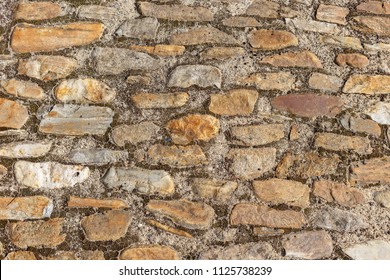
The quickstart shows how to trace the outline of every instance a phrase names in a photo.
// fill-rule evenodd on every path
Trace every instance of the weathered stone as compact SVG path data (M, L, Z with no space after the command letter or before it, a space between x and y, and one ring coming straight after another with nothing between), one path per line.
M127 143L135 145L139 143L151 140L156 137L160 127L151 122L145 121L147 122L142 122L138 124L128 125L120 125L113 128L111 136L114 143L119 146L123 147Z
M234 139L232 143L236 145L251 146L263 145L267 144L281 140L285 136L284 125L282 124L262 124L260 125L240 126L236 126L231 128L231 134Z
M27 251L16 251L12 252L9 252L5 258L3 259L6 260L37 260L33 252Z
M135 190L140 193L147 194L170 195L174 193L175 189L173 178L166 171L160 170L151 170L143 169L135 167L131 168L127 168L111 167L107 172L103 178L103 182L110 188L115 188L119 187L131 193Z
M340 31L339 27L335 24L331 23L327 23L318 21L295 18L296 19L286 19L286 24L292 28L298 29L310 32L326 33L331 34L336 34L340 33Z
M50 218L53 208L53 204L52 200L46 197L42 196L30 196L28 197L0 197L0 220L16 220L37 219Z
M169 121L166 126L166 129L170 132L173 143L181 145L186 145L198 141L203 141L208 142L217 136L220 128L220 124L218 119L210 115L191 114L178 119L174 119Z
M72 150L67 156L67 160L73 163L85 165L103 165L116 163L125 161L128 159L128 155L127 151L118 151L107 149L80 149L76 150Z
M9 67L10 67L14 66L17 62L17 60L14 56L10 55L8 55L0 54L0 70L2 71ZM1 43L1 38L0 41Z
M368 242L353 245L342 250L350 257L355 260L390 260L390 242L383 240L369 240Z
M176 108L184 106L188 102L189 98L188 93L184 92L178 92L174 93L168 93L164 94L158 93L140 93L131 96L131 100L132 100L136 107L143 109L155 109L164 108L162 109L171 108Z
M253 187L256 197L263 201L268 202L272 204L285 204L293 206L297 206L303 208L309 207L310 203L309 198L310 190L308 186L296 181L273 178L274 179L270 179L262 181L253 181Z
M206 21L213 21L214 17L213 13L209 9L202 7L191 7L183 5L157 5L153 3L147 2L140 2L139 7L141 12L144 16L151 17L168 20L181 21L193 21L197 22Z
M289 52L265 57L259 62L262 63L269 64L276 67L287 67L310 68L323 68L322 63L315 54L309 51L302 51L300 52Z
M159 200L152 200L147 204L146 208L147 210L167 217L172 220L175 224L191 229L207 229L211 227L215 214L213 208L205 203L201 202L193 202L183 199L178 200L173 200L169 201Z
M93 53L94 62L96 66L95 69L98 74L107 75L117 75L129 70L137 70L148 71L153 70L159 67L159 63L157 59L154 58L147 54L141 52L137 52L133 50L116 48L107 48L97 47Z
M175 87L188 88L192 86L197 86L203 88L211 87L216 86L217 88L221 88L222 80L222 74L220 70L216 67L207 65L182 65L175 68L172 73L168 83L168 87Z
M298 39L294 34L287 31L279 30L271 30L261 29L259 30L255 30L249 33L248 40L252 47L263 50L276 50L283 49L289 47L298 45Z
M144 39L151 40L155 38L157 34L157 31L159 27L159 23L157 19L148 17L137 19L130 19L124 22L119 28L116 32L116 35L131 38Z
M232 36L220 30L210 26L211 27L201 27L192 29L186 32L175 34L171 36L170 41L171 44L190 46L191 45L209 44L222 45L240 45L240 42Z
M230 224L234 226L235 225L247 225L262 226L278 228L302 228L305 223L305 216L300 212L295 211L291 210L276 210L263 205L246 203L240 203L235 205L231 213L230 218Z
M390 191L379 191L381 192L376 192L374 195L374 200L379 204L384 207L389 208L390 208Z
M285 230L283 229L277 229L265 227L253 227L253 233L254 235L265 236L276 236L284 234Z
M229 90L226 94L211 94L210 100L209 110L213 113L220 115L234 116L237 115L248 115L252 113L254 109L256 102L258 98L258 92L255 90L241 89Z
M390 14L390 4L382 1L368 1L370 2L365 2L361 3L356 7L357 11L360 11L375 14Z
M254 86L260 90L273 90L288 91L294 89L296 79L294 75L289 72L278 72L272 73L254 73L247 77L240 80L241 84Z
M17 102L8 99L2 98L0 98L0 128L12 128L19 129L25 124L29 117L28 111L26 107Z
M17 161L14 165L15 178L18 183L25 186L33 188L38 188L53 189L67 187L72 187L79 183L83 182L90 176L90 170L86 167L75 165L65 165L54 162L37 162Z
M200 53L200 58L203 60L222 60L234 58L241 57L245 56L246 52L244 48L238 47L212 47Z
M63 25L45 26L39 26L27 24L18 24L14 29L11 38L11 47L14 52L18 53L41 52L47 52L71 47L87 45L97 41L101 38L104 28L104 24L99 23L76 22Z
M148 219L144 221L149 224L158 228L176 235L185 237L189 238L193 238L193 236L185 231L174 228L160 223L154 220Z
M19 60L18 71L18 75L25 75L37 79L45 81L50 81L65 78L73 73L78 67L78 61L73 58L61 56L54 56L38 55L40 56L35 56L28 59L23 59Z
M126 202L120 199L103 199L85 198L70 196L67 206L70 208L106 208L117 209L128 208L129 206Z
M369 59L364 55L356 53L350 53L346 54L338 54L335 61L340 66L349 66L357 68L363 68L367 67L369 63Z
M333 251L333 245L331 236L325 231L321 230L322 231L309 231L296 233L292 233L287 235L283 238L282 244L286 252L286 256L295 258L304 259L318 259L329 258Z
M50 19L66 15L66 8L63 4L48 2L20 2L15 13L15 20L25 20L30 21L43 20Z
M85 217L81 221L81 225L84 231L86 238L90 241L114 241L119 239L125 236L132 219L130 213L124 210L109 210L104 213L98 213Z
M26 130L19 130L10 129L6 130L0 131L0 137L4 137L11 136L15 138L13 139L22 139L27 138L29 134L28 133Z
M321 36L319 41L323 44L344 48L350 48L355 50L359 50L363 49L363 47L359 38L353 37L344 36L328 35L323 35L325 36Z
M315 139L314 146L323 148L327 150L336 151L352 151L362 155L371 154L373 150L370 144L370 140L368 138L357 136L349 136L341 135L333 133L317 133Z
M225 247L221 246L213 247L200 254L199 259L202 260L267 260L278 259L278 256L271 245L265 242L249 242L251 243L231 245Z
M334 92L338 92L343 84L343 80L340 78L336 76L332 76L320 73L314 73L310 76L309 81L309 87L315 89L323 91Z
M342 111L343 106L343 102L341 98L334 96L323 95L313 94L289 94L287 95L277 96L271 100L271 103L274 108L281 111L285 111L298 116L303 117L314 118L322 116L334 117Z
M310 218L313 226L316 227L340 232L344 233L345 232L354 232L361 229L368 227L368 224L359 216L348 211L341 210L336 208L331 208L327 207L327 208L315 210L311 213L311 217Z
M227 158L232 160L231 170L235 176L241 179L247 180L254 179L270 171L275 167L276 155L276 148L246 148L244 149L231 149L227 155Z
M6 175L8 171L6 167L0 164L0 180Z
M92 135L104 135L106 131L113 121L114 111L108 107L86 106L82 106L67 104L61 105L57 104L52 108L50 112L46 113L40 123L39 127L39 131L46 134L69 135L73 136Z
M368 115L376 122L380 124L389 125L390 125L390 103L384 102L378 102L373 105L374 106L369 107L366 113Z
M46 96L43 89L37 84L32 82L25 81L13 79L9 80L6 80L0 81L0 86L4 89L6 93L14 96L26 99L30 99L41 100L45 98Z
M219 201L225 201L229 200L233 192L237 189L238 185L236 181L230 181L214 179L198 178L194 178L192 181L192 189L198 196L209 199L213 199Z
M379 51L388 52L390 51L390 44L379 42L380 43L370 44L363 44L365 49L369 51L375 52Z
M369 75L355 74L350 76L344 86L343 92L348 93L360 93L372 95L373 94L386 94L390 93L390 76L384 75Z
M390 174L388 171L390 167L390 157L385 156L378 158L372 158L364 161L364 163L359 163L357 166L352 168L352 172L351 176L350 181L352 185L365 185L378 183L385 184L390 184Z
M352 18L352 28L363 33L369 34L373 34L380 37L385 37L390 36L390 18L385 17L371 16L357 16Z
M261 25L256 19L252 17L236 16L235 17L231 17L223 20L222 23L224 25L230 27L256 27Z
M331 181L327 180L322 180L314 182L314 188L313 192L315 195L324 199L328 202L332 202L334 201L343 206L348 207L353 207L357 205L365 202L365 198L363 193L356 189L348 187L344 184Z
M363 119L346 114L340 121L344 128L352 131L355 132L363 133L372 135L378 137L380 137L381 133L381 128L375 121L368 119Z
M59 101L66 102L70 102L74 101L80 103L109 103L115 98L116 94L115 90L111 89L108 85L102 82L95 79L88 78L86 79L78 79L66 80L60 83L55 89L55 96Z
M45 156L50 150L52 146L52 142L13 142L9 143L0 145L0 157L11 158L33 158Z
M318 8L316 13L316 17L318 20L345 25L347 24L346 17L349 13L349 9L347 8L332 5L328 5L320 4Z
M147 246L139 246L131 248L127 248L120 253L119 258L121 260L180 260L178 252L171 248L167 246L153 245Z
M143 86L150 85L152 81L151 77L147 76L137 75L131 75L127 77L126 82L131 85L139 85Z
M51 255L47 257L42 257L42 259L47 260L105 260L103 251L95 250L97 251L81 251L77 252L73 251L56 251L54 255Z
M66 235L61 233L62 231L64 220L63 218L54 218L46 221L42 220L34 221L29 221L10 223L6 225L6 231L8 235L11 242L15 245L20 248L26 249L28 247L34 247L38 248L45 247L54 248L65 241Z
M159 44L161 45L149 46L132 46L130 47L131 49L136 51L143 52L153 55L165 57L175 56L179 56L184 54L185 48L184 46L172 45L163 45Z
M294 17L298 15L298 12L293 10L290 8L286 6L281 6L279 5L281 4L270 1L264 0L255 0L247 9L245 14L262 18L268 18L272 19L282 17Z
M122 21L120 17L120 15L117 9L113 7L109 7L96 5L83 5L78 7L77 15L79 18L96 19L100 20L103 22L109 22L113 20L115 17L118 21Z

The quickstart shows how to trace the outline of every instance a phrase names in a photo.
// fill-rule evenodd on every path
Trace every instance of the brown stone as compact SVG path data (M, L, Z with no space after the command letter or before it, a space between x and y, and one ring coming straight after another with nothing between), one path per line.
M135 145L139 143L151 140L156 137L160 129L161 128L152 122L146 121L137 124L129 125L119 125L113 128L111 136L114 143L119 146L123 147L127 143L131 143L129 144Z
M336 151L352 151L364 155L371 154L373 150L370 144L370 140L368 138L357 136L348 136L331 133L317 133L315 139L314 146L323 148L327 150Z
M236 16L235 17L231 17L223 20L222 23L223 25L231 27L254 27L262 25L256 20L256 19L252 17Z
M131 85L139 85L143 86L150 85L152 81L152 78L146 75L145 76L139 75L131 75L127 77L126 82Z
M42 20L50 19L65 15L65 11L63 7L59 3L45 2L20 2L15 13L15 20L25 20L29 21Z
M332 202L334 201L343 206L348 207L353 207L357 205L365 203L365 198L363 193L358 190L354 188L348 187L344 184L331 181L327 180L321 180L314 183L314 188L313 192L315 195L324 199L328 202Z
M293 206L297 206L302 208L306 208L310 205L309 198L310 190L308 186L296 181L273 178L274 179L270 179L262 181L253 181L253 187L256 197L263 201L268 202L272 204L285 204Z
M189 238L193 238L193 236L185 231L181 230L165 225L154 220L148 219L144 221L150 225L154 226L158 228L176 235L185 237Z
M233 36L219 30L213 27L201 27L199 28L192 29L186 32L181 33L172 35L170 41L171 44L188 46L189 45L209 44L224 45L240 45L239 41L234 38Z
M6 260L37 260L34 253L29 251L14 251L16 252L11 252L7 254L7 256L3 259Z
M130 214L128 211L120 210L110 210L104 213L98 213L85 217L81 221L81 225L85 233L86 238L90 241L114 241L119 239L125 236L132 219Z
M333 245L331 236L325 231L321 230L322 231L310 231L294 233L289 234L283 237L282 244L286 252L286 257L291 257L301 259L318 259L329 258L333 251Z
M349 9L347 8L332 5L328 5L320 4L318 8L316 13L316 17L318 20L345 25L347 24L346 17L349 13Z
M54 248L65 241L66 235L61 233L62 231L64 220L63 218L55 218L45 221L42 220L34 221L16 222L7 224L6 229L11 242L15 245L20 248L34 247L38 248L45 247Z
M4 80L0 82L1 87L5 90L6 93L14 96L26 99L31 99L40 100L45 99L46 95L43 90L38 84L31 82L13 79L9 80Z
M273 73L271 72L269 73L254 73L247 77L240 80L240 83L246 85L250 86L254 86L260 90L273 90L288 91L294 89L296 79L294 75L289 72L277 72Z
M323 44L329 45L337 47L355 49L355 50L359 50L363 49L363 47L359 38L353 37L344 36L328 35L324 35L326 36L321 36L319 41Z
M390 18L385 17L371 16L358 16L352 18L352 28L363 33L376 35L380 37L385 37L390 36Z
M303 51L299 52L289 52L275 55L267 56L259 62L262 63L269 64L276 67L286 67L309 68L323 68L322 63L315 54L309 51Z
M292 33L287 31L279 30L270 30L262 29L260 30L255 30L249 33L248 40L252 47L257 49L266 50L278 50L293 46L298 46L298 40L296 36Z
M206 50L200 53L200 58L203 60L222 60L240 57L243 57L246 53L245 49L240 47L214 47Z
M209 110L213 113L220 115L234 116L237 115L248 115L252 113L254 109L256 102L258 98L258 93L256 90L238 89L228 91L226 94L211 94L210 100Z
M42 196L31 196L27 197L0 197L0 220L18 220L35 219L50 218L53 208L53 204L52 200L46 197Z
M229 200L233 192L237 189L238 185L236 181L230 181L214 179L198 178L194 178L192 181L192 189L198 196L209 199L213 199L219 201L225 201Z
M184 46L172 45L156 45L154 46L131 46L130 49L141 52L144 52L153 55L160 56L164 57L179 56L184 54L185 48Z
M100 39L103 33L104 25L100 23L75 22L63 25L47 26L39 26L27 24L18 24L14 29L11 38L11 47L14 52L18 53L41 52L47 52L77 46L87 45Z
M8 171L6 167L0 164L0 180L6 175Z
M271 103L274 108L281 111L285 111L298 116L303 117L314 118L322 116L334 117L342 111L343 106L343 102L341 98L334 96L323 95L313 94L289 94L287 95L277 96L271 100Z
M172 108L176 108L184 106L187 102L189 98L188 93L182 92L178 92L174 93L168 93L164 94L158 93L139 93L135 95L131 96L131 101L132 100L136 107L143 109Z
M262 226L278 228L294 228L298 229L303 227L305 223L305 216L300 212L295 211L291 210L276 210L263 205L247 203L240 203L235 205L231 213L230 218L230 224L234 226L235 225L247 225Z
M284 125L282 124L262 124L260 125L240 126L236 126L231 128L231 134L234 139L232 143L236 145L251 146L263 145L267 144L281 140L285 136Z
M344 86L343 92L348 93L359 93L371 95L376 94L390 94L390 76L386 75L373 75L355 74L350 76Z
M332 76L320 73L313 73L310 77L308 83L309 81L309 87L315 89L328 92L338 92L343 84L344 82L342 79L336 76Z
M141 13L145 16L168 20L183 21L193 21L197 22L206 21L213 21L214 15L209 9L202 7L197 6L192 7L183 5L157 5L153 3L147 2L138 2Z
M78 67L78 60L68 57L60 56L56 56L38 55L40 56L35 56L28 59L23 59L19 60L18 71L18 75L25 75L37 79L45 81L50 81L65 78L74 72Z
M350 180L351 185L365 185L378 183L385 184L390 184L390 174L388 171L390 167L390 157L386 156L378 158L373 158L366 160L362 163L358 164L357 166L352 168L352 172Z
M218 119L210 115L192 114L194 115L187 115L183 117L178 119L174 119L169 121L166 126L171 135L173 143L182 145L186 145L198 141L203 141L207 142L216 137L218 134L220 128L220 124Z
M373 1L369 0L371 1L361 3L356 7L357 11L360 11L375 14L390 14L390 3L387 3L383 1Z
M350 53L346 54L338 54L335 61L340 66L349 66L357 68L363 68L367 67L369 63L369 59L364 55L356 53Z
M120 199L103 199L85 198L70 196L69 200L68 201L68 207L71 208L109 208L114 209L129 208L128 204L124 201Z
M379 124L372 120L368 119L363 119L355 117L350 116L346 116L342 121L343 126L347 129L352 130L350 131L368 134L378 137L380 137L381 133L381 128Z
M139 246L131 248L127 248L120 253L119 258L121 260L180 260L178 252L171 248L167 246L153 245L146 246Z
M77 252L73 251L56 251L54 255L51 255L47 257L43 257L42 259L49 260L105 260L103 251L98 250L94 251L90 251L89 250L85 251L81 251Z
M29 117L29 114L27 108L19 103L8 99L2 98L0 98L0 128L10 128L19 129L25 124Z
M172 220L175 224L191 229L207 229L211 227L214 217L215 213L212 207L202 202L193 202L183 199L178 200L173 200L169 201L159 200L152 200L147 204L146 208L147 210L167 217Z
M309 32L324 33L333 34L337 34L341 33L339 28L336 24L323 22L320 21L310 20L300 18L297 18L293 19L285 19L287 26L291 29L295 30L297 29Z

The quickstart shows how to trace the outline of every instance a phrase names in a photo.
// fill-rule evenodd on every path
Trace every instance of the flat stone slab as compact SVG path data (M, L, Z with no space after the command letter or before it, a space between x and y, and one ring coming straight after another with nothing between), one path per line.
M0 98L0 128L9 128L20 129L27 121L29 117L29 114L27 108L19 103L8 99L2 98Z
M194 178L192 181L192 187L195 193L199 196L204 198L213 199L217 201L228 201L233 193L238 187L238 183L234 181L230 181L214 179L200 178Z
M188 93L182 92L178 92L174 93L139 93L130 97L135 106L142 109L157 109L176 108L184 106L188 102L189 98Z
M152 245L137 246L125 249L120 253L119 258L121 260L180 260L179 253L175 250L168 246Z
M231 90L224 94L211 94L210 98L210 102L209 109L212 113L219 115L229 116L242 115L250 115L253 111L259 95L256 90L238 89L234 89L236 90Z
M5 144L0 145L0 157L11 158L33 158L42 157L46 155L50 150L52 146L52 142L43 141L45 142L13 142Z
M220 70L216 67L207 65L182 65L175 68L172 73L168 83L168 87L173 87L188 88L192 86L197 86L201 88L214 87L221 88L222 80L222 74Z
M12 80L5 80L0 82L1 87L4 89L7 94L12 95L19 98L35 100L41 100L46 98L46 95L44 91L38 84L31 82L24 81L15 79L10 79Z
M285 129L283 124L259 124L261 125L237 126L231 128L231 133L233 138L232 143L236 145L245 146L253 146L264 145L278 141L284 138L285 134Z
M116 126L112 129L111 138L115 144L121 147L125 146L125 144L129 143L133 145L143 142L149 141L153 139L157 138L160 127L154 124L153 122L146 121L137 124L129 125L124 124Z
M356 260L390 260L390 242L383 240L370 240L363 243L353 245L342 250L353 259Z
M378 183L385 184L390 184L390 174L388 171L390 167L390 157L385 156L378 158L373 158L366 160L362 163L360 163L356 166L352 168L352 172L351 176L350 181L352 185L365 185Z
M70 197L67 204L68 208L104 208L117 209L128 208L129 206L126 202L120 199L103 199L85 198L70 196Z
M97 165L99 166L108 164L112 164L126 161L128 158L128 151L118 151L107 149L80 149L78 150L74 150L69 153L67 157L68 160L73 163L85 165Z
M53 205L53 201L47 197L41 196L31 196L27 197L0 197L0 220L18 220L37 219L50 218L52 212L54 207Z

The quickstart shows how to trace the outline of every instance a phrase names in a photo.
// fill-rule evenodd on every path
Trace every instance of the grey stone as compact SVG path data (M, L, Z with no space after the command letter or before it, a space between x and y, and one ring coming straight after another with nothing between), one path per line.
M136 124L130 125L120 125L113 128L111 136L114 143L119 146L123 146L128 143L135 145L139 143L151 140L157 137L157 134L161 128L152 122L147 121Z
M128 20L121 25L116 32L116 35L131 38L144 39L148 39L150 40L155 38L156 36L159 25L158 19L152 18L147 17L145 18Z
M378 203L384 207L389 208L390 208L390 191L379 191L381 192L376 192L374 195L374 200Z
M204 88L216 86L216 87L221 88L222 80L222 76L221 71L217 68L213 66L203 65L182 65L175 68L171 75L168 85L170 87L175 87L188 88L195 85Z
M89 165L103 165L111 163L115 163L127 160L128 159L128 155L127 151L118 151L106 149L79 149L81 150L76 150L69 153L68 158L70 162L78 164Z
M390 260L390 242L382 240L370 240L364 243L356 244L347 248L342 250L353 259L356 260Z
M386 102L378 102L372 106L368 109L366 113L376 122L380 124L386 125L390 125L390 103Z

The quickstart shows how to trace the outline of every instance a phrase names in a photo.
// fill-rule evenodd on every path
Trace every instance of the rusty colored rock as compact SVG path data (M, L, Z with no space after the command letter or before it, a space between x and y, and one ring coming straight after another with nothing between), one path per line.
M4 80L0 82L1 87L4 89L7 94L11 95L25 99L30 99L41 100L45 98L46 98L46 94L45 94L43 89L37 84L32 82L25 81L13 79L9 80Z
M343 92L348 93L360 93L369 95L380 94L390 94L390 76L386 75L373 75L355 74L350 76L344 86Z
M0 197L0 220L18 220L37 219L50 218L51 214L53 210L53 201L47 197L41 196L30 196L28 197Z
M177 92L175 93L140 93L131 96L131 100L132 100L136 107L143 109L155 109L164 108L162 109L171 108L176 108L184 106L188 101L189 97L188 93L184 92Z
M239 115L248 115L252 113L254 109L256 102L258 98L258 92L255 90L239 89L234 90L230 90L225 94L211 94L210 100L209 110L213 113L220 115L232 116Z
M331 5L328 5L320 4L318 8L316 13L316 17L318 20L345 25L347 24L346 17L349 13L349 9L348 8Z
M85 198L70 196L67 207L72 208L109 208L114 209L129 208L128 204L124 201L120 199L103 199Z
M18 20L36 21L37 20L46 20L66 15L65 7L58 3L53 3L48 1L46 2L20 2L15 13L15 19Z
M333 133L317 133L315 139L314 143L315 147L320 147L328 150L335 151L352 151L362 155L371 154L373 150L370 144L370 140L368 138L357 136L349 136L341 135Z
M180 257L177 251L176 251L170 247L166 246L154 245L147 245L145 246L139 246L125 249L120 253L119 258L121 260L180 260Z
M372 34L381 37L386 37L390 36L390 18L385 17L373 16L357 16L352 18L352 28L363 33L368 34Z
M193 238L193 236L185 231L181 230L165 225L154 220L148 219L146 219L145 222L150 225L154 226L158 228L176 235L185 237L189 238Z
M266 50L278 50L293 46L298 46L298 40L296 36L292 33L287 31L279 30L270 30L262 29L260 30L255 30L249 33L248 40L252 47L257 49Z
M259 62L262 63L269 64L276 67L284 67L307 68L323 68L322 63L314 53L305 50L300 52L289 52L275 55L267 56Z
M153 55L160 56L164 57L179 56L184 54L185 48L184 46L172 45L165 45L159 44L161 45L149 46L131 46L130 49L141 52L144 52Z
M193 29L186 32L181 33L172 35L170 41L171 44L188 46L193 45L207 44L224 45L240 45L240 42L232 36L220 30L213 27L201 27Z
M390 157L385 156L378 158L372 158L364 161L364 163L360 163L356 166L352 168L352 172L350 180L351 185L365 185L378 183L385 184L390 184L390 174L388 171L390 167Z
M363 68L367 67L369 63L369 59L364 55L356 53L350 53L346 54L341 54L337 55L335 62L340 66L349 66L357 68Z
M0 128L10 128L19 129L25 124L29 117L29 114L27 108L19 103L8 99L2 98L0 98Z
M200 53L200 58L203 60L222 60L234 58L241 57L245 56L246 52L244 48L238 47L212 47Z

